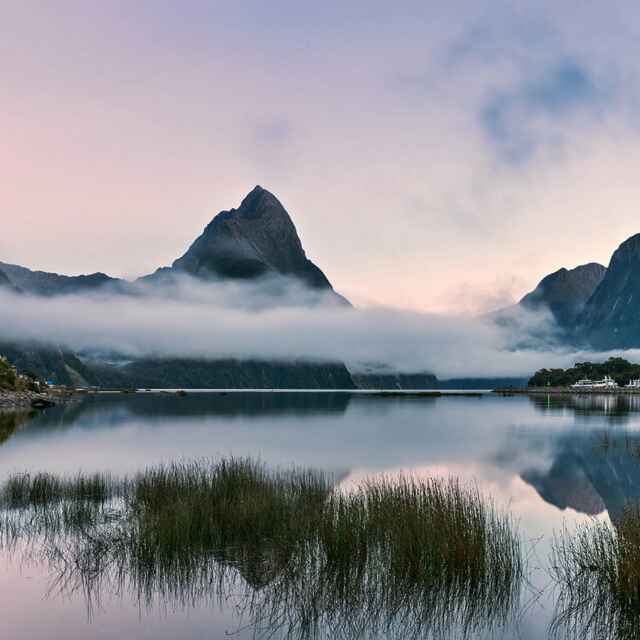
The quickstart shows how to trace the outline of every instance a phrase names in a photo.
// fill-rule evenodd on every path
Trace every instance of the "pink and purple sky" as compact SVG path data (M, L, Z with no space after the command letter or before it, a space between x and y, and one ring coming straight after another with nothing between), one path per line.
M291 213L310 257L324 269L336 288L353 300L430 311L478 312L501 306L526 293L548 272L594 260L606 263L619 242L639 231L640 167L640 10L635 3L456 1L446 3L354 1L321 3L240 1L95 2L27 0L2 4L0 136L0 260L39 269L73 274L103 271L115 276L136 277L178 258L216 212L235 206L256 183L274 191Z

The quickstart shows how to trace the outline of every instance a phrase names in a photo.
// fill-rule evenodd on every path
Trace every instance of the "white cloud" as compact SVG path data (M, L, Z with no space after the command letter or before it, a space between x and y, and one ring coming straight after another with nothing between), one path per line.
M213 359L220 358L328 361L344 361L355 368L373 363L400 371L432 371L441 378L472 376L528 376L540 367L570 366L576 359L605 358L607 354L576 353L561 349L541 348L540 335L546 336L552 327L548 315L519 311L508 328L501 328L486 320L462 316L427 314L380 307L371 307L357 310L331 303L329 299L316 298L314 306L301 306L298 288L281 288L278 307L273 306L261 285L200 284L185 279L168 292L160 294L148 291L143 295L101 295L43 298L0 293L0 340L40 340L63 345L78 351L115 351L127 356L163 356Z

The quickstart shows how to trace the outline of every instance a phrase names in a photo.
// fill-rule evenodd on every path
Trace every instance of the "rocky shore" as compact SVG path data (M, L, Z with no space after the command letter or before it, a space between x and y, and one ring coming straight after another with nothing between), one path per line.
M48 406L52 406L58 403L57 399L46 393L39 393L28 391L18 391L0 390L0 411L19 411L34 408L44 408Z

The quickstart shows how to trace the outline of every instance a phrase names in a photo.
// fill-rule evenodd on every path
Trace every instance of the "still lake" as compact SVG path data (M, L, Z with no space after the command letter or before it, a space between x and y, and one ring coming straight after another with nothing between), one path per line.
M526 556L528 579L514 623L507 628L490 630L485 637L536 639L547 638L555 607L555 593L548 569L553 534L593 519L617 519L626 501L640 496L640 459L632 445L640 435L640 397L630 396L500 396L419 398L330 392L221 392L216 393L112 395L90 396L21 420L0 415L0 482L16 471L65 473L100 471L127 475L155 464L182 459L252 456L272 467L310 467L331 473L346 488L367 477L405 473L423 477L456 477L473 484L500 509L513 514ZM144 606L127 592L101 594L99 605L89 610L82 590L59 590L47 565L33 560L0 551L0 599L3 609L0 638L12 640L115 638L186 639L237 637L252 638L256 632L234 600L190 606L169 603ZM439 629L443 637L455 637L455 630Z

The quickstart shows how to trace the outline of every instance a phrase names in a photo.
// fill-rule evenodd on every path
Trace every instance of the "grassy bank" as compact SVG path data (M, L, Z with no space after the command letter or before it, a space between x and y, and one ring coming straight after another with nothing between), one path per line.
M330 476L304 469L271 471L256 461L230 459L217 462L194 462L153 468L132 478L117 479L101 475L60 478L48 475L17 475L0 489L2 539L8 548L36 550L57 575L55 587L65 592L81 589L91 604L104 592L127 593L149 605L156 603L190 606L232 598L244 619L265 635L281 630L290 637L360 638L363 633L390 633L401 629L402 637L418 637L456 627L460 636L506 623L518 603L522 572L520 544L509 519L496 511L475 489L454 481L401 479L365 482L348 493L333 488Z

